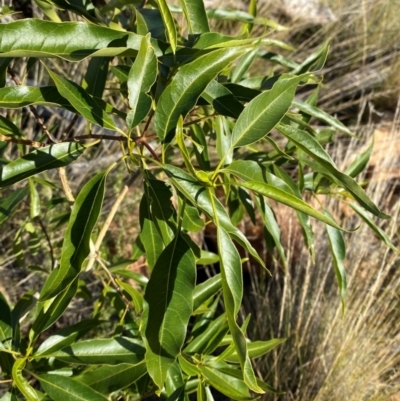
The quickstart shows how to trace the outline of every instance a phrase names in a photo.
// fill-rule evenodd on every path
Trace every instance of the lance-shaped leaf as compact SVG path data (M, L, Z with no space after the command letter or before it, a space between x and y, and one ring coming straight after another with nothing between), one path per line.
M345 133L351 136L355 136L345 125L335 118L322 110L308 103L301 102L297 101L293 101L292 105L297 108L302 112L318 119L324 122L340 131Z
M273 339L266 341L257 341L248 343L247 346L248 352L250 359L258 358L264 355L272 350L279 345L286 341L286 339ZM236 351L235 351L228 356L223 359L230 362L239 362L239 358Z
M297 87L301 81L305 80L308 75L297 76L293 76L286 74L281 76L279 80L274 85L272 89L259 95L249 103L239 117L232 132L232 136L231 149L242 146L248 145L257 141L270 132L283 117L288 110L293 100Z
M196 310L203 303L216 294L220 290L222 285L221 282L221 277L219 273L204 282L196 286L193 296L193 309Z
M172 139L171 135L177 124L180 114L184 117L195 105L199 97L213 79L225 68L246 51L243 47L234 47L226 49L216 50L204 55L189 63L182 66L159 98L155 115L154 123L156 132L160 140L165 140L169 141Z
M286 270L287 266L287 262L284 248L280 240L281 234L280 228L277 222L274 214L271 208L262 196L256 197L256 203L260 213L264 226L271 236L274 242L277 249L285 270Z
M2 294L0 292L0 341L3 345L3 346L7 343L9 343L12 337L12 330L11 311L9 306L6 300Z
M77 197L72 210L70 219L66 233L65 232L61 256L60 266L53 270L46 282L41 292L41 300L45 300L55 296L77 277L81 270L83 262L89 254L90 250L89 244L92 231L100 214L101 208L103 201L105 189L105 182L108 171L107 172L98 174L88 181L82 189Z
M146 365L144 360L136 364L124 363L115 366L109 365L105 365L93 370L86 371L74 379L89 386L94 390L102 394L109 394L113 392L118 391L128 386L136 381L146 373Z
M253 191L276 201L284 204L296 210L298 210L311 216L315 218L340 230L342 229L335 221L314 209L314 208L292 194L276 187L272 185L261 182L255 181L240 182L239 185L244 187Z
M344 172L346 174L354 178L364 170L368 163L370 159L372 152L374 144L373 140L371 144L364 152L363 152L357 155L357 156L352 163L348 166Z
M207 15L205 9L203 0L178 0L181 6L186 18L188 26L188 30L190 34L199 34L210 31Z
M83 153L85 146L78 143L61 143L38 149L15 160L4 166L0 170L0 188L8 186L34 175L47 170L66 166L74 161Z
M0 24L0 35L2 41L0 57L60 57L72 61L79 61L89 56L106 57L111 57L123 54L134 57L139 49L142 37L131 32L121 31L83 22L65 22L59 23L34 19L25 19L7 24ZM161 55L159 50L157 55Z
M313 159L337 179L337 180L354 198L363 207L378 217L387 219L391 217L387 215L379 210L378 208L366 194L353 178L339 171L333 161L316 139L306 132L291 126L279 124L278 129L281 133L289 139L305 153Z
M149 281L146 287L142 334L145 341L146 351L146 363L148 371L160 391L164 385L168 370L175 360L180 351L186 336L188 322L193 310L193 294L196 278L196 268L194 255L189 245L179 233L172 242L168 245L160 256L153 270Z
M23 135L22 134L18 127L11 121L7 118L2 116L0 116L0 134L6 135L7 136L20 137Z
M350 207L354 208L353 209L362 219L373 231L377 236L380 239L390 248L397 253L400 254L400 250L393 243L389 237L373 220L362 208L355 204L351 203L350 202Z
M252 400L247 384L242 380L228 374L222 372L212 367L213 366L200 365L201 375L206 379L209 384L220 392L225 395L230 399L242 401Z
M240 256L236 248L231 239L224 229L217 225L217 235L218 249L220 257L220 263L224 303L226 309L229 327L235 347L243 373L244 380L251 390L263 394L263 390L258 386L247 351L247 345L245 337L242 331L236 321L239 310L241 305L243 293L243 287L242 268Z
M144 359L145 350L142 343L126 337L116 337L108 339L96 339L83 341L75 343L69 346L51 353L46 353L46 357L53 357L65 362L78 364L99 365L105 364L110 365L117 365L121 363L125 363L136 364L140 362Z
M8 196L6 198L0 199L0 225L10 217L20 202L26 197L29 192L29 187L24 187L14 191Z
M61 96L56 87L52 86L37 87L23 86L4 87L0 89L0 107L11 109L15 109L25 107L31 105L35 105L54 106L63 108L73 112L75 112L75 110L68 101L68 100Z
M55 86L32 87L30 86L13 86L13 87L0 88L0 107L11 109L16 109L32 105L40 105L58 107L77 113L77 112L68 100L61 95ZM114 114L122 118L126 117L125 113L122 112L113 107L99 98L94 99L101 109L108 113Z
M141 230L140 239L146 253L147 264L151 272L156 262L164 247L163 239L156 225L151 216L150 201L148 195L144 194L140 204L140 220Z
M164 23L167 37L168 37L168 41L171 47L172 52L175 53L177 45L177 33L174 20L172 16L171 12L166 1L167 0L157 0L156 3L160 11L162 19Z
M217 198L213 195L200 183L194 178L179 168L168 164L164 164L163 168L173 184L192 204L197 206L209 216L214 222L218 221L224 229L232 237L242 246L265 268L265 263L260 257L257 251L252 246L244 234L236 227L232 223L229 216L222 205ZM218 215L217 217L214 213L213 204Z
M37 339L40 334L56 322L62 315L72 299L75 295L78 287L78 280L75 280L61 292L53 298L43 302L38 302L36 317L29 333L29 337L32 343Z
M214 80L206 87L206 88L202 94L202 97L211 105L212 105L216 112L222 115L235 118L238 118L244 107L237 99L228 88Z
M26 359L20 358L15 361L12 369L12 373L13 381L21 393L22 393L26 400L33 401L40 401L40 398L38 394L25 378L22 373L24 368L26 364Z
M104 57L98 58L92 58L90 59L86 73L83 79L82 86L88 94L96 98L102 98L103 93L105 86L107 78L110 58Z
M109 401L106 397L97 392L87 385L64 375L63 376L52 374L43 374L45 375L36 376L46 393L55 401L80 401L84 400L99 401Z
M139 52L130 70L127 83L128 91L129 104L132 110L128 113L127 122L130 129L131 129L141 122L147 115L151 109L152 99L148 93L150 90L156 79L157 73L157 61L154 50L150 43L150 35L142 38L142 40Z
M34 354L35 358L40 357L45 357L50 354L75 342L90 331L92 328L96 327L102 323L102 321L96 320L85 320L70 326L66 327L56 332L56 334L52 335L43 342Z
M120 132L120 133L124 134L122 130L119 129L111 117L104 111L100 105L84 88L69 80L62 77L49 69L46 69L53 80L59 92L63 94L63 95L79 113L89 121L95 124L108 129Z
M347 282L346 273L344 265L346 254L346 248L344 239L341 231L327 225L326 228L327 230L330 248L333 260L333 263L338 284L342 305L342 310L344 311L345 304L345 300L347 288ZM325 210L324 213L328 216L333 219L333 216L329 212Z

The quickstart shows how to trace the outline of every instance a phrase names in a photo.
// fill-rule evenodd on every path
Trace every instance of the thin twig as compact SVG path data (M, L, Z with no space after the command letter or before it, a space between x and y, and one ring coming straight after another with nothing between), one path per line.
M91 250L92 256L89 260L87 265L86 270L90 270L93 266L95 260L98 260L97 256L101 245L105 236L114 217L119 208L120 205L127 193L129 188L125 185L123 189L118 196L109 213L105 221L94 246Z
M42 130L51 142L56 143L57 141L54 137L48 130L44 122L39 115L36 109L33 105L29 105L29 108L32 113L35 117ZM12 79L17 86L21 86L21 83L18 77L14 71L11 67L8 67L7 70Z
M154 110L152 109L149 116L144 129L141 136L142 138L145 137L146 134L149 127L151 121L154 115Z
M75 115L72 119L70 123L62 135L61 140L67 138L71 131L73 127L77 121L80 115L76 114Z
M136 312L134 307L132 304L126 297L123 293L120 287L116 282L111 273L105 265L101 260L100 258L97 258L97 262L99 263L106 273L110 280L114 288L121 297L125 304L134 312Z
M61 167L57 169L62 186L64 194L65 194L67 200L71 206L75 203L75 199L73 195L66 176L65 167Z
M21 138L16 138L7 136L0 134L0 141L12 142L13 143L26 145L38 148L45 147L49 145L41 142L39 142Z
M47 231L45 226L42 221L40 217L38 215L37 220L43 232L48 243L50 249L51 265L51 270L53 270L55 266L54 250L53 249L50 238Z

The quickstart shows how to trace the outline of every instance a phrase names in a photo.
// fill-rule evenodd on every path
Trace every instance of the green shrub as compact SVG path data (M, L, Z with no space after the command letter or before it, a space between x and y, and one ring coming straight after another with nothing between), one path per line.
M384 242L395 248L367 213L387 219L354 179L368 162L369 151L362 154L343 174L322 147L336 130L353 135L343 124L317 107L319 78L314 73L323 67L329 49L326 44L299 65L270 51L287 45L264 36L251 37L252 26L259 24L270 30L271 21L256 17L254 3L248 13L226 12L209 16L242 22L242 35L232 37L209 31L208 17L201 0L180 1L180 8L170 6L163 1L129 5L119 2L98 6L56 0L36 3L51 21L25 19L0 25L1 84L0 107L11 110L27 107L38 116L37 106L59 107L77 115L65 131L48 128L36 117L43 134L36 139L12 113L0 117L3 163L0 175L0 188L13 187L2 200L1 221L5 221L29 194L30 220L22 223L20 232L38 221L46 229L41 218L45 208L55 207L59 200L43 202L37 186L53 187L57 181L46 174L57 168L65 197L72 207L63 238L59 262L47 257L36 269L46 276L38 297L30 290L11 308L4 295L0 299L0 364L5 382L11 384L4 399L105 400L111 394L128 399L143 399L155 393L171 400L185 399L196 390L198 399L213 399L211 388L233 399L244 400L274 389L256 377L250 360L264 355L284 339L249 342L245 335L250 318L237 322L243 295L242 261L235 242L265 269L265 262L237 226L247 215L254 223L259 215L264 225L265 240L272 255L275 251L285 268L287 263L273 209L266 198L294 208L309 252L314 256L314 239L310 216L326 224L340 295L344 304L346 285L344 268L345 246L340 227L327 210L320 211L302 199L305 192L320 193L346 200ZM107 229L127 189L122 191L96 239L93 235L109 186L107 176L122 164L130 181L142 176L139 220L141 230L133 245L132 262L144 255L150 278L117 265L111 267L98 254ZM93 170L74 200L64 168L80 157L96 158L96 150L109 142L120 144L120 157L101 172ZM101 276L102 291L92 295L93 316L53 333L48 330L63 316L71 303L90 291L84 280L91 276ZM285 73L252 78L247 72L254 59L262 57L283 65ZM200 248L192 238L208 224L216 225L217 255ZM196 285L197 265L219 264L220 273ZM33 86L25 85L34 65L40 62L42 76ZM296 91L305 86L316 89L306 102L295 101ZM20 330L20 319L30 311L31 325L26 333ZM313 117L331 128L316 130L309 123ZM77 120L85 122L84 133L71 130ZM117 319L104 322L106 305ZM80 73L68 73L70 63L79 63ZM46 235L47 246L58 248L54 239ZM298 177L290 176L288 167L298 167ZM6 71L16 85L6 86ZM22 67L22 77L17 76L14 65ZM61 22L59 15L68 16L72 20Z

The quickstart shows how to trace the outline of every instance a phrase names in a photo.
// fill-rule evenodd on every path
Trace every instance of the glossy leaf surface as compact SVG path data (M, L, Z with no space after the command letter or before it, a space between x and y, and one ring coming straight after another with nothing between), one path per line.
M184 116L195 106L197 99L215 77L226 67L247 50L239 47L234 48L216 50L203 56L198 57L196 60L181 67L170 83L160 97L158 101L154 121L155 129L160 140L165 140L170 141L174 130L177 124L180 115Z
M96 223L100 213L104 196L106 173L99 173L86 183L80 192L73 206L70 219L63 243L60 266L53 270L46 282L41 293L41 300L45 300L53 297L65 288L64 287L74 280L80 272L84 261L89 254L90 250L89 244L92 231Z
M146 361L148 372L160 390L162 389L168 370L179 353L185 339L187 325L193 310L193 291L195 286L196 276L195 260L191 248L179 233L175 238L165 249L161 254L153 270L149 281L146 287L143 320L144 324L142 331L146 347Z
M99 401L105 401L108 399L88 386L74 379L64 376L49 374L45 374L37 377L41 385L44 389L54 401L80 401L84 400Z
M82 154L86 147L78 143L60 143L35 150L11 162L0 169L0 187L6 187L34 175L47 170L66 166L74 161Z

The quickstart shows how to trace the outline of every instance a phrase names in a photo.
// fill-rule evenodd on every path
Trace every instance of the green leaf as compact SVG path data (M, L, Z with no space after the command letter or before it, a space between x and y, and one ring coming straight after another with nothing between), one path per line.
M260 197L256 197L256 203L262 219L264 225L266 229L272 237L282 262L285 270L287 269L287 262L284 248L280 240L281 234L280 228L277 222L274 214L271 208L262 196L258 196Z
M142 312L143 306L143 297L141 293L135 288L129 284L117 279L115 279L116 283L125 290L132 300L136 313L139 314Z
M249 356L251 359L260 357L264 355L272 350L279 345L286 341L286 339L273 339L266 341L262 341L248 342L247 347ZM223 359L230 362L238 363L239 359L238 355L236 351L235 351L228 356Z
M142 39L142 40L139 52L130 70L127 83L128 87L128 92L129 104L132 110L128 113L127 122L129 128L132 129L144 119L150 111L152 103L152 98L148 93L156 80L158 67L154 50L150 43L150 36L148 35Z
M400 249L396 247L390 239L388 235L384 232L362 208L355 204L351 203L349 204L353 209L362 219L373 231L377 236L380 239L391 249L397 253L400 253Z
M163 388L168 369L172 365L180 351L185 339L189 319L193 311L193 291L195 287L196 275L196 267L193 253L189 245L179 233L172 242L167 246L158 259L146 288L142 333L145 341L146 351L146 361L148 372L160 390Z
M237 119L241 113L243 111L244 107L237 99L228 88L214 80L209 84L204 91L201 96L211 105L212 105L216 112L222 115L230 117Z
M251 390L263 394L263 390L258 386L248 354L246 340L244 335L236 321L241 304L243 293L243 287L242 268L240 256L229 235L217 224L217 235L218 249L220 257L220 261L223 295L228 320L228 324L243 373L244 380Z
M177 34L176 30L175 23L170 10L166 1L164 0L157 0L156 4L157 4L161 14L166 30L166 34L168 38L168 43L170 44L172 52L175 54L177 45Z
M194 311L199 307L206 301L213 296L218 292L219 292L222 287L222 282L221 275L217 274L204 282L196 286L193 295L193 309Z
M46 353L46 357L53 357L68 363L94 365L117 365L123 363L136 364L140 362L144 359L145 350L141 342L125 337L116 337L108 339L97 339L87 340L71 344L71 345L60 350L57 350L51 353ZM41 358L41 355L34 355L33 358Z
M243 401L252 400L247 384L242 380L228 374L222 372L210 366L200 365L199 367L201 371L202 376L206 379L209 384L217 390L231 399L236 400Z
M123 134L125 133L119 129L111 117L106 113L95 99L83 88L72 81L62 77L49 69L46 69L54 82L58 90L84 118L93 123L102 127L119 132Z
M185 196L192 204L197 206L209 216L215 223L217 218L223 229L226 231L241 245L264 267L265 267L264 261L260 258L257 251L252 246L244 234L236 227L232 223L229 216L222 205L217 198L209 193L204 186L191 176L177 167L165 163L162 167L177 190ZM212 205L213 203L217 212L217 217L214 213Z
M56 296L54 298L38 303L36 316L28 336L33 343L40 334L56 322L62 315L72 299L75 295L78 287L78 280L75 280Z
M0 117L0 134L13 137L20 137L23 135L22 134L18 127L9 119L5 117L1 116ZM1 88L0 91L1 93Z
M141 201L140 206L140 222L142 230L140 235L140 239L142 243L145 250L147 262L148 266L151 272L157 260L164 248L164 245L162 237L153 220L151 214L150 204L150 200L148 195L144 194Z
M56 11L54 6L50 3L44 0L34 0L37 5L48 18L52 21L57 22L61 22L61 20L58 15Z
M255 181L249 181L238 184L244 187L253 191L276 201L284 204L296 210L298 210L311 216L315 218L340 230L342 229L337 223L330 218L319 212L309 205L300 199L288 192L286 192L272 185L261 182Z
M90 253L90 249L89 245L92 231L100 214L105 191L105 183L108 170L104 173L99 173L88 181L79 193L73 206L67 230L64 236L64 240L61 255L60 266L53 270L42 289L40 298L42 301L53 297L59 293L70 283L77 277L81 270L83 262Z
M221 341L228 331L227 318L225 313L218 317L210 323L206 330L196 337L185 347L184 352L191 354L196 354L205 353L207 349L212 351L213 349L217 348Z
M139 48L142 37L131 32L114 30L101 26L84 22L66 22L58 23L33 19L25 19L0 25L0 37L2 38L1 57L58 57L73 61L79 61L89 56L102 57L111 57L119 55L135 56Z
M323 68L327 58L329 50L329 45L327 41L315 52L310 55L305 61L295 68L293 69L292 74L301 74L305 73L309 71L314 71L312 72L318 71Z
M353 178L339 171L330 157L316 140L309 133L290 126L279 124L278 130L304 152L308 155L335 177L344 188L348 190L348 191L360 205L378 217L386 219L391 217L380 211L377 207Z
M40 198L33 179L32 178L28 178L29 185L30 199L30 215L31 219L33 219L38 216L40 215Z
M182 227L189 232L191 232L195 233L199 232L205 227L205 223L203 219L200 217L198 209L190 205L186 204L185 207L184 214L182 222Z
M25 86L13 86L0 89L0 107L10 109L16 109L32 105L54 106L63 108L73 112L76 111L65 98L61 96L56 87L52 86L35 87Z
M12 375L14 383L20 391L28 401L41 401L38 395L34 389L24 377L22 372L26 364L26 359L22 358L18 358L14 363L12 371Z
M200 257L196 262L196 264L199 265L211 265L219 262L219 256L216 254L208 251L202 250L201 251Z
M97 327L102 322L98 320L85 320L68 327L66 327L56 332L56 334L50 336L41 344L37 350L33 355L36 358L42 357L46 357L59 350L75 342L88 332L93 328Z
M327 225L326 228L327 230L330 248L339 289L342 305L342 310L344 311L347 286L346 272L345 271L344 263L346 256L346 248L344 239L341 231ZM333 216L329 212L325 210L324 213L333 220Z
M293 101L292 105L298 108L302 112L318 119L337 129L338 130L351 136L355 136L345 125L335 118L317 107L307 103L297 101Z
M22 200L28 195L29 191L29 187L24 187L13 191L10 195L5 198L0 199L0 225L6 221L13 213Z
M363 152L357 155L357 156L352 163L348 166L344 172L346 174L354 178L363 171L366 167L370 159L372 152L374 144L374 142L372 142L370 146Z
M190 34L199 34L210 31L207 15L205 9L203 0L178 0L181 6L186 18L188 26L188 30Z
M88 386L76 380L66 376L61 376L53 374L44 374L37 377L41 385L48 395L55 401L81 401L85 400L96 401L107 401L108 399Z
M259 50L258 47L242 56L241 58L235 67L232 72L231 79L231 83L236 83L240 81L245 74L249 70L250 66L256 57Z
M31 176L47 170L66 166L74 161L83 153L85 146L78 143L61 143L38 149L11 162L0 169L0 188L8 186L18 182Z
M239 117L232 132L232 138L231 149L242 146L246 146L259 140L271 131L287 112L293 100L296 89L300 82L306 79L308 75L296 76L286 75L281 76L272 89L259 95L249 103Z
M240 47L234 47L226 49L216 50L199 57L190 63L183 65L178 71L171 82L161 95L158 101L155 115L154 124L156 132L160 140L170 141L180 115L184 117L195 105L198 99L201 94L215 77L225 68L247 50Z
M12 337L12 330L11 311L9 306L5 298L0 291L0 343L4 343L2 344L5 345L9 343Z
M122 363L115 366L105 365L93 370L89 370L76 377L74 379L89 386L94 390L102 394L109 394L122 389L128 386L136 381L146 373L146 365L144 360L136 364Z
M96 98L102 98L107 78L110 58L106 57L100 57L98 58L91 58L88 65L82 84L83 89L90 95Z

